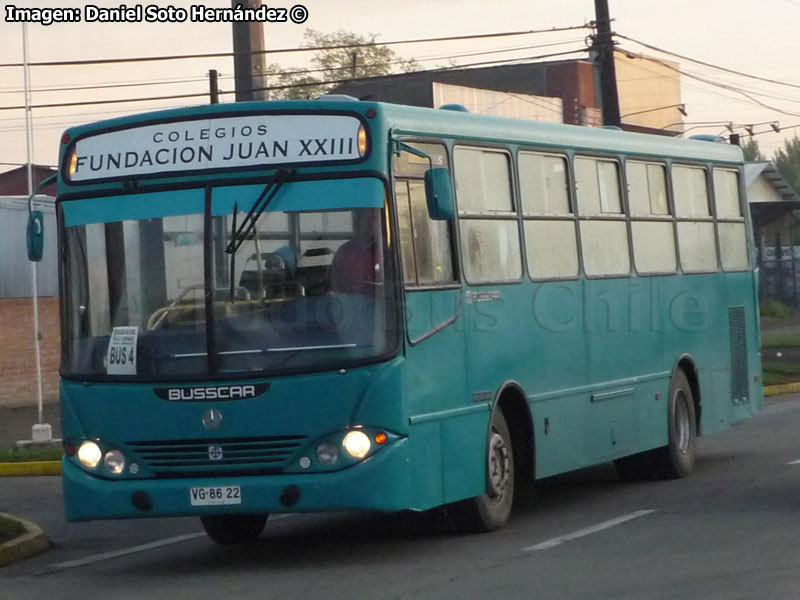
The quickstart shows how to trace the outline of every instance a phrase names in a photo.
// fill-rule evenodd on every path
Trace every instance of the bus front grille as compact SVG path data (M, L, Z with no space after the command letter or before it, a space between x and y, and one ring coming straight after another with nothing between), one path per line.
M308 436L302 435L252 437L149 441L134 441L127 444L142 465L146 465L156 476L165 477L214 476L279 473L303 445Z

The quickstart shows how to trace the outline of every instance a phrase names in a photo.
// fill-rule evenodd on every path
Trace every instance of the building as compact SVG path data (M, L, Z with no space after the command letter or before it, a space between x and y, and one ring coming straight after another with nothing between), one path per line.
M34 204L35 208L42 211L45 217L44 259L39 263L32 263L27 259L26 234L28 214L27 196L6 196L0 198L0 271L0 406L34 405L37 398L37 386L33 316L32 264L36 264L40 338L40 354L43 378L43 396L45 401L54 402L58 397L58 370L60 359L60 328L58 298L57 233L53 196L36 196Z
M775 299L800 309L800 198L780 174L772 162L754 162L745 165L744 176L753 227L758 265L760 269L759 286L759 300Z
M549 121L555 120L554 100L561 100L560 122L573 125L602 126L601 106L594 64L589 60L567 60L474 68L413 72L377 78L355 80L337 87L333 93L350 95L363 100L378 101L426 107L435 107L452 103L462 104L472 112ZM680 97L680 80L676 64L619 53L615 54L623 128L635 131L674 135L683 131ZM542 109L535 115L526 114L525 104L529 114L532 106L538 105Z
M27 164L19 167L0 173L0 197L11 196L26 196L29 194L28 187L28 173ZM32 180L34 189L40 183L50 176L55 174L56 170L50 167L42 166L33 164L32 167ZM40 193L54 197L56 194L56 185L53 183L40 190Z

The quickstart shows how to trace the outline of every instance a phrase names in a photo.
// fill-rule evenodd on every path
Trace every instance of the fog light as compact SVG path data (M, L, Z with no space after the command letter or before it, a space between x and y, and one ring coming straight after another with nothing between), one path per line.
M321 465L328 466L333 464L338 460L339 452L337 447L333 444L329 442L322 442L317 446L316 453L317 460Z
M78 451L78 459L84 466L93 469L98 465L102 457L102 453L98 445L91 441L85 441L80 447Z
M125 465L125 458L122 452L118 450L112 450L107 452L104 458L104 466L110 473L118 475L124 471Z
M343 443L346 451L354 458L363 458L368 452L370 448L370 441L368 437L364 432L356 430L348 433L345 437Z

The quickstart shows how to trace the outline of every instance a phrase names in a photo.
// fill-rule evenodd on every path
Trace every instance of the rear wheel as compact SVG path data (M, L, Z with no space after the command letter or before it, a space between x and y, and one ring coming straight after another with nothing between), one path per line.
M449 507L449 512L457 529L464 532L477 533L494 531L504 526L510 517L514 494L515 470L511 436L504 416L500 410L496 410L492 418L487 449L486 476L486 493L479 496L455 503Z
M208 536L219 544L239 544L251 542L258 540L265 526L268 515L211 515L201 517L201 522Z
M678 370L673 377L670 387L669 406L669 422L668 427L669 441L668 445L653 451L657 472L660 477L667 479L683 478L691 474L694 467L696 452L697 428L693 392L684 371Z

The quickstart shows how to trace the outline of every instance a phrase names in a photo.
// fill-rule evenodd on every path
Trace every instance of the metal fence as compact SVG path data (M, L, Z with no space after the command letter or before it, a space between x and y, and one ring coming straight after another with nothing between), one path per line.
M763 302L769 299L777 300L791 307L800 308L800 245L788 246L775 244L758 247L757 257L759 270L759 301Z
M27 197L0 197L0 299L32 297L32 275L30 263L27 256L26 233L28 214ZM34 201L34 208L44 213L44 258L37 266L38 274L37 279L39 296L56 296L58 288L57 255L57 232L53 197L37 196Z

